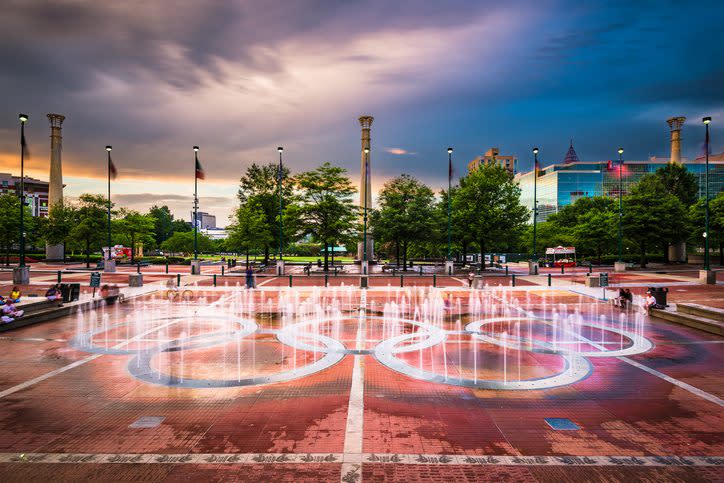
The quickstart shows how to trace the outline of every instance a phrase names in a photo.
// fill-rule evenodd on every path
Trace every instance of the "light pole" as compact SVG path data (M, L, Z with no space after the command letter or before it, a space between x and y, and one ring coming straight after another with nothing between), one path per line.
M619 190L618 194L619 202L618 225L618 261L623 263L622 254L622 219L623 215L622 202L622 176L623 154L624 150L621 146L618 150L619 158Z
M24 190L24 159L27 148L24 132L25 123L29 120L28 116L24 114L19 114L19 119L21 123L21 165L20 188L20 241L19 248L20 252L19 257L19 267L25 267L25 243L24 220L25 195Z
M198 180L198 168L199 164L198 157L199 146L193 146L194 155L195 161L195 180L194 203L194 260L198 260L198 198L197 194Z
M282 189L283 167L283 163L282 159L283 147L279 146L277 149L279 154L278 179L279 211L279 243L278 252L280 261L282 260L283 246L283 193Z
M363 272L366 276L368 270L367 247L367 224L368 218L367 209L368 211L367 201L368 195L367 190L369 178L369 148L365 146L364 150L365 158L365 181L364 196L363 229Z
M108 250L107 254L107 260L111 259L111 204L111 156L112 146L108 145L105 148L107 152L107 164L108 176L107 180L108 198L107 218L108 222L107 237Z
M538 157L537 157L539 150L537 147L533 147L534 161L534 174L533 207L533 259L537 261L537 188L538 166Z
M709 167L709 152L710 136L709 125L711 121L711 117L708 116L703 118L703 122L705 125L706 132L705 139L705 223L704 240L705 244L704 261L704 270L709 271L710 269L709 244Z
M447 148L449 165L447 201L447 259L449 262L452 258L451 257L451 191L452 169L452 154L453 150L452 146Z

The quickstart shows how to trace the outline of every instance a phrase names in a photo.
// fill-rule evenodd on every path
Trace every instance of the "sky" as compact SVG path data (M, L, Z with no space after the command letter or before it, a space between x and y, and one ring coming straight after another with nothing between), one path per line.
M105 146L109 144L120 176L113 184L113 201L145 212L152 204L167 204L177 217L189 220L193 193L193 145L197 145L207 178L199 183L200 210L217 215L217 224L224 226L234 209L239 178L247 165L277 161L277 146L284 146L284 162L295 173L329 162L345 167L356 183L360 176L360 114L373 114L371 163L373 192L395 175L410 173L436 189L447 185L447 147L452 145L456 175L464 175L467 163L493 146L518 157L522 170L532 166L531 147L538 146L543 164L562 160L572 138L581 160L610 160L623 145L627 160L669 155L667 117L687 116L682 133L682 155L694 158L702 152L704 115L712 116L712 151L724 148L724 1L560 1L552 0L462 1L357 0L134 1L0 0L0 171L19 174L18 112L31 116L25 130L31 153L25 173L41 179L49 178L49 113L63 113L63 166L66 197L105 190Z

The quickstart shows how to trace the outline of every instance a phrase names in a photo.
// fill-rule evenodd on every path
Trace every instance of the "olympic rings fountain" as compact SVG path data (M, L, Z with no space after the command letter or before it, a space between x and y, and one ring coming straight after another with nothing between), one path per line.
M361 308L358 288L338 288L266 292L237 289L211 303L175 304L168 301L136 302L130 311L115 306L78 314L77 331L70 345L88 353L130 356L126 367L131 376L146 383L183 388L217 388L272 384L306 377L331 367L350 355L370 355L389 369L418 380L448 385L497 390L539 390L569 385L587 378L594 370L590 358L630 356L648 351L654 346L644 335L644 318L635 312L616 312L601 304L590 304L585 317L577 307L543 299L532 300L530 291L522 292L489 288L467 292L430 288L388 289L384 301L373 302ZM184 354L196 351L214 351L221 347L224 353L210 356L212 365L220 359L224 368L236 351L235 374L188 375ZM254 350L264 336L281 348L281 362L258 360L255 351L251 357L251 367L265 366L265 371L246 371L249 357L242 363L242 343ZM362 341L345 340L345 334L364 326ZM298 354L305 354L303 364L298 364Z

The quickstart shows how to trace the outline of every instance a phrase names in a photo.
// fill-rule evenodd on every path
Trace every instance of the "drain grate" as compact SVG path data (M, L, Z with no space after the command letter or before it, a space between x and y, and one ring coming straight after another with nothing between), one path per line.
M159 426L163 421L166 417L152 416L145 416L141 417L128 426L131 428L153 428Z
M568 418L544 418L545 422L554 430L578 430L581 428Z

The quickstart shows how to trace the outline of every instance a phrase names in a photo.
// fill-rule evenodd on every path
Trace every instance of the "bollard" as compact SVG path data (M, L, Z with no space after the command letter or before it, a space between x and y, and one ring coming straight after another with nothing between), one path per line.
M506 264L505 269L505 274L507 277L508 273L508 267Z
M516 275L514 274L512 274L512 287L515 287L516 285Z
M179 272L177 275L177 286L180 287L181 279L181 275Z
M423 267L421 264L419 268L420 268L420 270L419 275L422 276L423 274Z
M566 273L564 271L564 267L565 269L564 265L561 265L561 274L562 274Z
M325 273L324 280L324 286L327 287L328 285L328 275L329 274Z
M225 268L222 264L221 269L221 274L223 278L225 272Z
M294 277L291 275L289 275L289 287L292 287L293 285L292 278Z
M137 273L141 273L141 266L140 261L137 265Z
M59 269L57 272L57 283L61 284L62 274L62 273Z
M433 274L433 287L434 287L438 286L436 284L436 274Z
M550 273L549 272L547 276L548 280L548 286L550 287L552 283L552 277Z
M215 274L213 274L213 286L216 287L217 285L217 275Z
M589 264L588 269L588 273L591 274L592 272L592 264Z
M396 276L396 268L393 268L392 271L393 278L394 277Z
M400 275L400 286L401 288L404 287L404 275Z
M169 272L169 265L168 260L166 260L165 269L165 273L168 274Z

